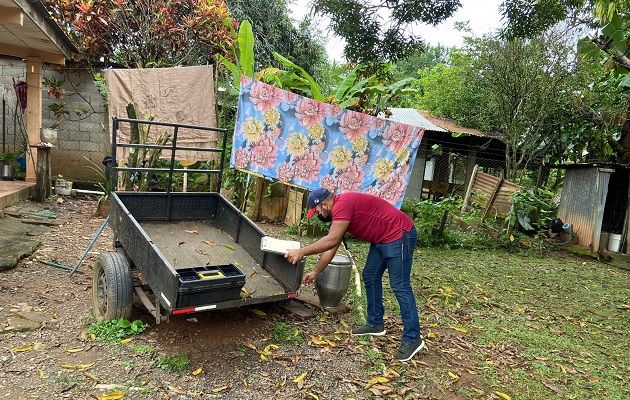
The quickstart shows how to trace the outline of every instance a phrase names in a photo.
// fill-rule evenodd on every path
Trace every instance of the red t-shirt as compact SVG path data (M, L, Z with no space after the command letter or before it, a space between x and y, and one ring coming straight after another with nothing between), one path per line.
M403 229L408 232L412 229L414 223L407 215L385 200L374 195L352 192L348 192L334 196L332 216L333 220L350 221L347 231L357 238L373 243L389 243L401 238Z

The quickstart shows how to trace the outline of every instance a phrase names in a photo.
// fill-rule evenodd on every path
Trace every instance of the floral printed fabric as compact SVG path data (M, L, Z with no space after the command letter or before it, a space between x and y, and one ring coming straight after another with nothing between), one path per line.
M231 159L231 167L257 173L267 177L312 190L322 186L336 193L354 191L372 194L385 199L400 209L424 129L406 124L389 121L317 101L259 82L247 77L242 77Z

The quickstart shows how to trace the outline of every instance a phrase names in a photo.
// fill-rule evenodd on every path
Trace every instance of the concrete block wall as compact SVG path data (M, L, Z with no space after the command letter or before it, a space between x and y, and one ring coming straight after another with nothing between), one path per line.
M23 134L20 130L21 109L16 110L17 100L13 86L16 82L25 81L26 77L25 62L20 59L7 58L7 59L0 58L0 91L2 95L2 103L0 111L0 135L0 152L8 152L19 153L23 143Z
M104 100L94 83L90 73L82 69L69 69L62 77L52 65L43 64L43 77L54 77L64 81L65 94L63 99L58 100L48 94L42 86L42 127L51 127L57 120L47 106L56 102L65 102L70 114L58 125L58 145L51 150L51 175L53 179L59 175L76 182L94 182L99 180L99 174L93 170L89 160L100 167L102 159L111 152L111 143L107 111L104 105ZM21 137L19 126L15 127L13 121L16 99L12 83L26 80L25 62L19 59L0 57L0 84L5 102L11 109L3 119L0 113L0 133L3 129L12 134L5 137L5 146L12 145L7 151L19 151L13 149L14 139L19 142ZM79 115L74 110L84 110ZM16 127L16 136L12 135Z

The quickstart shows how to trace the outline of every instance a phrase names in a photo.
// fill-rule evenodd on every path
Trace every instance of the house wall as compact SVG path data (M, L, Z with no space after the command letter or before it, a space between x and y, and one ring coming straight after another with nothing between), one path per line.
M74 181L91 182L99 180L99 174L93 170L90 161L102 168L101 162L106 155L111 153L108 117L103 98L96 88L91 75L86 70L78 69L71 70L63 76L56 72L52 65L44 64L42 73L44 77L54 77L65 81L65 96L60 101L51 96L43 88L42 97L42 127L49 127L57 121L54 115L48 108L49 104L64 101L71 113L61 123L58 128L58 145L51 149L51 174L53 178L59 175ZM0 122L4 133L2 145L9 151L19 152L23 139L24 124L20 110L16 109L17 99L12 84L26 80L26 64L22 60L0 56L0 85L5 105L4 115L0 114ZM75 110L82 110L79 115Z

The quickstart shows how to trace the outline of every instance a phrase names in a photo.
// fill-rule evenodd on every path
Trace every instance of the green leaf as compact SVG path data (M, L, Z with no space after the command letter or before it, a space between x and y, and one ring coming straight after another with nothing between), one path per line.
M298 70L302 74L302 78L308 82L310 90L310 94L313 99L320 101L325 101L325 99L322 95L320 85L316 83L314 79L302 68L291 61L285 57L276 52L273 52L274 57L280 61L286 66Z
M360 66L356 66L346 77L336 89L334 93L333 101L337 103L342 103L345 97L348 92L353 86L357 78L357 74L356 72L359 67Z
M242 74L242 72L237 65L226 59L226 58L219 54L217 54L217 57L220 62L232 73L234 86L237 90L240 89L240 78Z
M577 46L578 54L592 59L599 59L600 55L601 49L597 46L588 38L584 38L579 41Z
M613 39L613 45L622 53L626 53L626 46L624 38L624 22L621 16L616 12L611 21L602 28L602 33L607 36Z
M253 78L254 76L254 37L251 24L249 21L245 20L240 25L238 36L238 58L240 67L242 72L245 76Z

